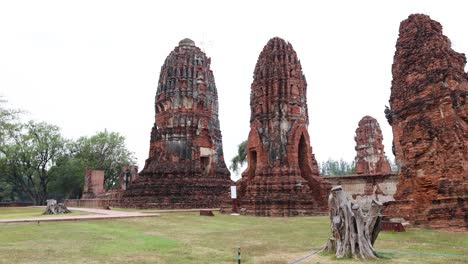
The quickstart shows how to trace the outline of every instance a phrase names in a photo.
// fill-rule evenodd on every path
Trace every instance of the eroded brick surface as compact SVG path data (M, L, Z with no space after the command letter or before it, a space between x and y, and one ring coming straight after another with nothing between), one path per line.
M122 166L121 171L119 175L119 186L122 191L126 190L131 184L133 182L138 178L138 166L131 165L129 166Z
M338 186L342 186L343 190L345 190L349 199L359 204L364 210L368 210L373 199L382 203L394 201L394 196L398 179L398 175L394 173L387 173L385 174L364 174L356 175L334 176L326 176L325 179L331 183L333 187Z
M386 110L387 119L392 126L394 137L394 149L397 161L402 165L394 201L385 210L386 215L404 217L414 222L440 227L467 228L468 194L468 119L466 103L468 88L468 76L464 71L466 60L465 56L452 50L450 41L442 32L442 25L425 15L412 15L401 23L392 70L393 76L390 104L390 109Z
M376 119L370 116L365 116L360 121L356 130L356 135L355 137L356 145L355 149L357 153L355 160L356 165L355 170L355 174L387 174L391 172L391 169L389 163L385 157L384 146L382 142L383 138L381 129Z
M161 69L155 101L155 121L151 134L149 158L139 176L125 191L123 203L127 206L134 207L190 208L219 207L222 199L229 195L230 175L224 161L220 128L218 117L218 101L216 84L210 66L211 60L189 39L183 39L179 44L169 55Z
M319 214L327 211L326 194L329 186L320 178L317 164L311 147L307 129L308 121L308 113L306 95L307 84L297 56L291 44L279 38L273 38L268 42L259 56L254 72L254 80L251 86L251 116L247 150L248 158L248 168L242 174L242 179L238 182L240 207L242 212L246 214L269 216L286 216Z
M95 170L87 168L85 172L84 185L82 197L84 199L91 199L95 198L104 193L104 171L102 170Z

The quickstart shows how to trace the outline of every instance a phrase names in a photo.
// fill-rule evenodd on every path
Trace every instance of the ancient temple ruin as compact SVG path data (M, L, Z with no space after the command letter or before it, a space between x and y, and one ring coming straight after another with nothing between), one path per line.
M123 166L121 167L121 171L119 175L119 180L120 190L126 190L130 185L133 182L138 178L138 166L132 165L128 165L130 166Z
M71 207L82 207L99 208L120 207L122 206L121 202L124 192L138 177L138 167L134 165L123 165L118 176L119 184L110 189L105 190L105 170L98 170L87 168L84 177L84 185L81 199L66 199L64 202L65 205Z
M376 119L370 116L364 116L359 122L355 138L356 143L355 172L357 174L383 174L391 172L390 164L386 159L384 149L384 145L382 144L383 136L379 124Z
M355 137L356 144L355 173L350 175L338 176L329 176L323 177L335 187L340 185L353 202L359 204L365 211L370 206L373 200L382 202L394 201L394 195L396 190L397 174L391 171L390 165L385 156L382 131L376 119L370 116L364 116L359 122Z
M248 137L247 152L248 167L242 174L242 178L238 184L239 190L239 200L241 212L247 214L265 216L280 216L311 215L327 211L327 194L330 188L319 176L318 166L310 145L308 130L308 113L306 95L307 84L298 58L291 44L280 38L273 38L268 42L259 56L254 72L254 78L251 88L251 114L250 125L251 129Z
M133 207L186 208L196 208L219 207L222 200L228 198L231 181L229 172L224 162L221 133L218 117L218 101L217 90L213 74L210 68L211 59L195 45L191 39L183 39L167 57L161 69L155 101L155 122L151 132L149 157L137 180L128 187L124 194L123 205Z
M85 171L84 179L84 183L82 197L84 199L93 199L104 193L105 193L104 186L104 171L102 170L95 170L88 168Z
M468 75L464 70L466 62L465 56L452 50L450 41L442 32L441 24L433 20L429 16L419 14L411 15L401 23L392 70L393 76L390 101L390 108L386 110L386 116L393 129L394 141L394 149L397 161L402 166L395 196L396 201L389 204L384 212L389 216L403 217L413 222L438 227L467 228L468 198L468 116L466 104L468 89Z

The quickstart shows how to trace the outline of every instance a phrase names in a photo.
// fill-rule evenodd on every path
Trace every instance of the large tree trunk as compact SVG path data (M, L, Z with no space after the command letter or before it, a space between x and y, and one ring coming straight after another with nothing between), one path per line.
M351 257L366 259L376 259L377 256L374 250L373 245L380 231L381 217L379 214L383 205L373 199L368 214L363 213L359 205L351 202L348 198L346 192L343 191L341 186L332 188L328 202L332 236L328 241L324 250L336 254L336 258Z
M48 200L47 201L47 207L43 214L58 214L71 213L71 211L62 203L58 203L57 205L57 201L52 199Z

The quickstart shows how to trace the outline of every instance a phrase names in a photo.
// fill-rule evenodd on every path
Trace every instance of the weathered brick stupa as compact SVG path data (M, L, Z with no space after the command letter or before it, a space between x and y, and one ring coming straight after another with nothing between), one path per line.
M442 25L425 15L411 15L401 23L392 70L393 76L390 101L390 109L385 110L388 120L392 126L394 138L394 149L397 160L401 166L395 199L397 200L386 208L385 213L390 216L403 217L417 223L438 227L442 227L467 229L468 213L468 119L466 103L468 88L468 74L464 72L466 61L465 56L452 50L450 40L442 34Z
M356 145L355 149L357 153L355 160L356 165L355 170L355 174L387 174L391 172L391 169L389 163L385 158L384 145L382 144L383 136L379 124L376 119L370 116L364 116L359 122L355 137Z
M251 86L251 116L250 125L251 129L248 137L247 152L248 167L242 174L242 178L238 185L241 213L263 216L280 216L311 215L326 212L327 208L326 196L329 189L323 189L328 186L319 176L318 166L311 148L307 129L308 123L308 114L306 96L306 81L296 54L291 44L279 38L273 38L268 42L259 56L254 73L254 80Z
M224 161L220 128L218 117L218 97L213 73L210 69L210 59L189 39L183 39L179 44L169 55L161 69L155 101L155 122L151 132L150 149L149 156L138 179L130 185L124 196L124 202L126 206L139 207L181 208L204 208L219 207L222 199L229 197L230 175Z

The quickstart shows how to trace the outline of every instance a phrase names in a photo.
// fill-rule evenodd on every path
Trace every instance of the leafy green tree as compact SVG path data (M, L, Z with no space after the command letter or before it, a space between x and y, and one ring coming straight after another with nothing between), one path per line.
M51 168L49 172L50 177L49 192L50 196L54 198L59 200L66 199L80 199L83 191L84 181L84 177L86 165L84 164L82 160L76 158L70 155L65 155L57 160L56 165Z
M14 143L14 137L22 127L20 123L20 115L23 111L6 107L7 100L0 96L0 201L23 201L28 200L28 197L23 193L13 184L8 181L6 172L8 167L6 163L5 152L4 154L7 145Z
M10 137L16 129L16 121L18 118L17 111L7 108L5 105L7 101L0 96L0 201L12 201L14 198L14 194L12 185L6 181L6 165L4 161L4 157L5 155L2 150L4 149L6 143L9 141Z
M244 141L238 145L238 152L236 156L231 159L231 164L229 167L234 173L238 174L240 169L244 165L247 160L247 149L246 151L247 145L247 140Z
M65 142L60 133L60 129L56 126L45 123L38 123L31 121L27 123L18 125L19 128L12 132L8 139L2 143L0 150L2 154L0 158L0 168L2 168L3 180L20 192L27 195L32 202L37 205L44 204L48 196L49 172L49 168L53 166L58 158L65 153L64 146Z
M13 139L15 134L22 128L19 121L19 115L21 111L13 109L7 108L6 105L7 101L0 96L0 157L5 155L4 154L1 149L7 144L11 143Z
M84 181L85 168L101 169L105 170L105 185L107 190L117 184L121 165L135 165L134 154L125 148L125 138L117 133L105 131L90 137L82 137L74 142L67 141L61 135L58 127L44 123L38 123L34 122L24 123L19 122L19 115L21 111L5 108L6 101L0 97L0 201L8 201L29 200L37 204L43 204L50 196L61 199L66 198L76 198L81 195Z
M73 156L88 168L105 170L105 188L110 189L118 184L118 177L122 166L127 165L134 165L135 163L134 153L128 150L125 145L125 137L116 132L109 132L106 130L99 132L95 135L90 137L82 137L77 140L72 148L72 152Z
M13 186L9 183L7 182L5 178L0 176L0 201L13 201L15 200L15 196L13 190Z

